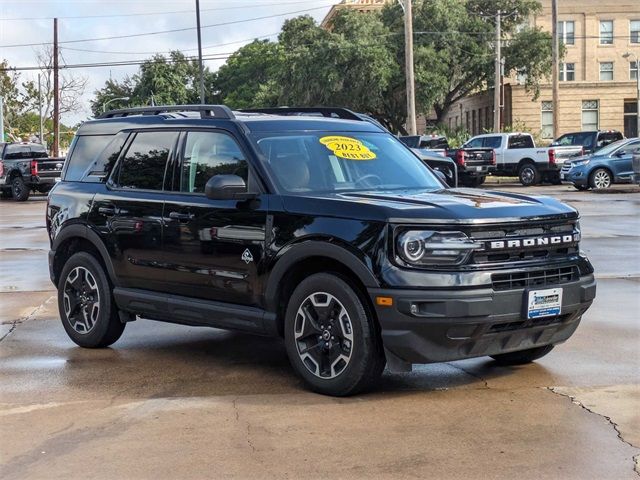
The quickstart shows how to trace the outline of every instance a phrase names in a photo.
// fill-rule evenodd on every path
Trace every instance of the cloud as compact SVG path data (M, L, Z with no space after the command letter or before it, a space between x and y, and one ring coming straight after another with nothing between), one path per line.
M1 0L0 5L0 19L27 17L62 17L179 11L194 9L194 0L113 0L109 2L97 0L58 0L54 2L45 0ZM153 55L139 52L164 52L172 50L186 50L188 55L197 55L196 30L113 40L61 44L61 55L67 64L77 64L145 59ZM107 37L154 31L195 27L195 10L193 13L97 18L59 18L59 41L88 38ZM325 16L334 0L201 0L201 25L206 25L236 21L323 6L326 8L307 12L319 21ZM231 53L252 39L279 31L285 19L301 15L301 13L272 18L202 29L202 45L207 46L246 40L244 42L204 49L203 54ZM52 42L53 20L39 19L35 20L0 20L0 45ZM119 80L138 71L138 66L113 66L68 70L69 74L87 76L87 87L82 99L82 109L79 113L67 115L62 121L72 125L90 116L89 103L94 91L102 87L108 78ZM10 65L19 67L36 65L36 47L0 48L0 57L8 60ZM37 79L37 72L25 71L20 74L23 81ZM215 71L223 61L207 61L206 65ZM102 52L127 52L123 53L106 53Z

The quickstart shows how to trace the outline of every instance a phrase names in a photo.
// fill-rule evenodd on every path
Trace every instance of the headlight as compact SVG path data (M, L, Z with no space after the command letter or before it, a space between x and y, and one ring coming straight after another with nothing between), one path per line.
M473 250L482 246L474 242L462 232L441 232L421 230L411 230L401 233L397 238L397 248L398 256L405 262L412 265L429 266L435 266L458 265L464 263L468 258Z
M581 160L572 162L571 165L573 167L577 166L581 166L589 164L590 160L586 159L588 160Z

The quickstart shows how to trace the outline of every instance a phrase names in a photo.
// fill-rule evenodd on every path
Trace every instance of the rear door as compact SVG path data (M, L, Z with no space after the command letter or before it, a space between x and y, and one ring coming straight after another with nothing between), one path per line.
M634 141L628 143L620 148L611 155L612 161L612 166L615 176L625 179L630 179L633 173L632 162L634 153L640 152L640 141Z
M129 137L107 182L106 188L101 190L94 198L91 214L91 224L95 225L112 254L115 272L124 287L163 291L166 274L161 254L162 236L162 218L166 185L166 178L177 147L178 131L134 131Z
M183 133L181 139L181 154L174 176L173 190L166 198L164 213L163 251L167 270L167 290L174 294L243 305L259 305L261 290L259 282L259 273L265 253L265 231L267 215L267 199L262 195L251 201L225 200L209 200L204 193L205 185L212 176L218 174L233 174L242 177L248 185L249 191L256 191L257 187L246 154L232 134L223 130L191 130Z

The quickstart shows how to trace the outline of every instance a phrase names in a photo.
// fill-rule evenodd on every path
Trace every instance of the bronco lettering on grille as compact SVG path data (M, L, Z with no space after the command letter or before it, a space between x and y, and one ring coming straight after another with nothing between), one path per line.
M580 238L579 232L574 234L569 234L553 236L548 236L529 238L514 239L504 240L500 240L485 242L485 250L498 250L521 249L549 246L557 246L579 242Z

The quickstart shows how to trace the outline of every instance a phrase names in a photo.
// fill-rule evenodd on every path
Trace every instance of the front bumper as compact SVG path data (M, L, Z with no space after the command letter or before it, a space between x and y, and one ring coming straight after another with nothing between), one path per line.
M577 328L583 314L589 307L595 297L596 283L592 274L581 277L575 281L558 285L563 288L562 308L559 316L527 320L523 314L525 289L495 291L492 287L469 289L439 290L368 289L369 294L375 307L385 349L404 363L434 363L522 350L566 341ZM393 305L388 307L375 305L377 296L393 297Z
M577 185L588 185L589 176L587 170L583 168L579 167L574 167L569 170L561 171L561 181Z

